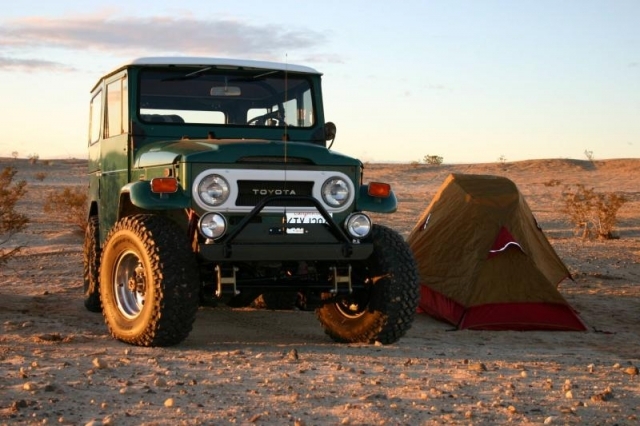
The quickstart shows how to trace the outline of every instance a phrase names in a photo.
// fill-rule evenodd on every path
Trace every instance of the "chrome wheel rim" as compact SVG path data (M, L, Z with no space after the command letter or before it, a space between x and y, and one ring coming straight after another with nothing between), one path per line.
M137 254L132 251L126 251L121 255L116 263L114 281L113 285L116 302L119 311L128 319L133 319L137 317L143 309L145 301L146 285L146 279L143 265Z

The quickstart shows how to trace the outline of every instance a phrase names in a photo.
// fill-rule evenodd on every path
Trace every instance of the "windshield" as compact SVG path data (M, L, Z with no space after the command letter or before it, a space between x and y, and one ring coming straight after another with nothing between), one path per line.
M209 66L198 69L180 68L168 70L149 69L141 71L138 114L142 122L153 122L240 126L261 126L265 127L280 126L312 127L315 121L310 82L304 75L287 73L283 71L269 70L213 69Z

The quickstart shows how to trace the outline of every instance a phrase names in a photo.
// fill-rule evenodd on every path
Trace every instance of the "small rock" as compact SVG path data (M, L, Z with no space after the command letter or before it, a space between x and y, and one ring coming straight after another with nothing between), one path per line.
M166 380L163 378L159 377L154 380L154 385L157 387L165 387L167 384Z
M638 367L634 366L631 366L624 369L624 373L625 373L629 375L638 375L639 373Z
M29 391L33 391L37 390L37 386L35 383L31 382L24 383L23 390Z
M546 418L545 419L543 423L545 425L550 425L554 423L556 417L550 416Z
M299 359L299 355L297 349L294 348L288 353L287 358L291 361L296 361Z
M523 378L527 378L528 376L528 375L527 371L521 371L520 376Z
M26 401L24 400L20 400L12 402L11 407L12 409L16 411L20 409L21 408L26 408L28 405Z
M517 411L517 410L513 405L509 405L511 406L508 406L507 410L511 413L516 413Z
M175 402L173 398L169 398L164 401L164 406L168 408L170 408L174 406L175 404Z
M565 398L569 399L573 399L573 394L571 390L567 391L566 390L565 397Z
M306 426L306 422L304 420L297 418L294 422L294 426Z
M101 358L97 357L92 360L92 363L94 367L99 369L103 369L107 368L107 364L105 360Z
M487 371L487 368L485 364L480 362L478 363L472 363L468 364L468 370L473 371L479 371L477 372Z
M99 420L93 419L86 423L85 422L85 426L102 426L103 424L103 422Z
M594 373L595 369L595 365L593 364L589 364L587 367L587 371L590 373Z
M595 394L591 396L591 400L595 402L605 402L610 400L613 399L613 393L611 388L607 387L604 391L597 394Z
M384 346L383 345L381 342L377 341L375 341L374 345L378 347L380 346Z
M621 366L619 363L615 363L613 366L614 369L618 369L622 367Z

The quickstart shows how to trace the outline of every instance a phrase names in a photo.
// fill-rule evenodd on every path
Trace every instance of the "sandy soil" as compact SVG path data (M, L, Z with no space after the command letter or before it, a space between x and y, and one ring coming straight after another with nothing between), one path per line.
M366 165L365 180L387 181L394 186L400 202L398 213L374 218L407 235L447 175L452 172L503 175L513 180L520 188L553 245L576 279L561 283L560 290L590 328L588 332L519 332L453 331L451 326L419 314L407 336L390 346L335 344L325 335L312 312L219 308L201 308L190 338L173 348L140 348L120 343L109 336L100 314L86 312L82 303L82 235L63 218L43 214L42 205L47 190L86 185L85 161L68 160L32 165L25 160L0 159L0 169L12 165L20 170L16 178L27 180L29 191L18 208L29 215L32 223L10 243L25 246L19 256L0 269L0 424L250 424L269 425L362 424L411 425L452 424L637 424L640 420L640 331L640 159L599 161L549 160L467 165ZM603 192L622 192L629 200L619 212L618 240L586 241L576 237L561 211L563 186L579 183Z

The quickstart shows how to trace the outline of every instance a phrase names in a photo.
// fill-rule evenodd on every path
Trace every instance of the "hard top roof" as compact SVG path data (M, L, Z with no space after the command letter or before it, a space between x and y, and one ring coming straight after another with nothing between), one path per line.
M285 63L264 61L240 59L205 57L143 57L137 58L123 64L106 74L102 78L106 77L130 66L182 66L205 67L234 67L252 69L276 70L321 75L321 73L313 68L304 66Z

